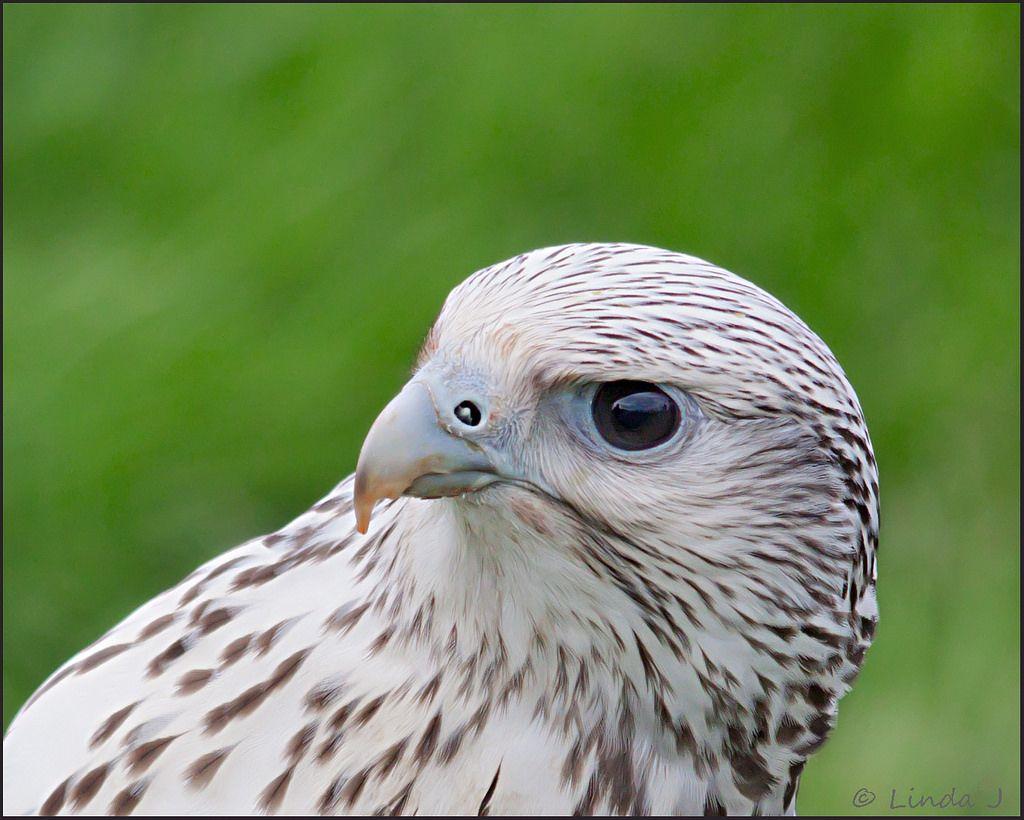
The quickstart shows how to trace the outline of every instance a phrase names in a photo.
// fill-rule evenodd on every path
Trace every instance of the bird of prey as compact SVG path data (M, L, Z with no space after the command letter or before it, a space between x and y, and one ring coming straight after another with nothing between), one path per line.
M801 770L834 726L838 701L857 675L877 622L875 583L878 507L877 470L860 405L841 368L824 343L788 309L756 286L699 258L633 244L574 244L534 251L481 270L452 291L422 348L413 377L379 415L366 436L355 473L288 526L222 554L147 603L52 674L14 719L4 743L4 813L215 814L792 814Z

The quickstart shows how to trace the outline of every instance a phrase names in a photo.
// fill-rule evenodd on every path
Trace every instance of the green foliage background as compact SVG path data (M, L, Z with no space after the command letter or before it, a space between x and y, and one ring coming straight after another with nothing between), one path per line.
M362 434L406 375L415 350L450 287L475 269L533 247L579 240L630 240L691 252L732 268L781 297L830 343L860 394L874 438L882 479L881 628L858 686L843 706L837 732L803 777L801 813L847 813L859 786L879 795L868 811L886 811L889 794L968 792L980 799L1002 786L1004 812L1019 811L1019 9L1015 6L500 7L4 6L4 119L4 698L5 722L46 674L141 602L226 547L285 523L353 469Z

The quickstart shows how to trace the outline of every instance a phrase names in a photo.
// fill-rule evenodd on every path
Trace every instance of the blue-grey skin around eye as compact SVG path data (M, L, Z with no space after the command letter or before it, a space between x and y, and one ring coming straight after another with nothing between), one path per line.
M669 455L695 433L704 420L704 416L696 402L687 392L673 385L659 383L654 385L675 402L679 412L679 425L669 438L653 447L639 450L623 450L608 443L598 430L593 415L593 399L603 383L589 383L569 388L550 396L542 403L554 406L568 428L580 442L594 453L633 462L640 460L656 460Z

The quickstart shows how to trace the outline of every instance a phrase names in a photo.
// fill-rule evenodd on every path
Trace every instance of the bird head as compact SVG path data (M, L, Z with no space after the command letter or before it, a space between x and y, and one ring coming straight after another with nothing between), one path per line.
M822 597L842 596L871 569L850 576L859 551L869 552L877 535L877 479L869 439L857 398L832 353L809 328L777 300L749 282L694 257L633 245L579 244L539 250L477 272L452 292L425 343L413 378L379 416L365 440L356 474L355 501L359 529L365 531L377 500L405 496L454 499L455 508L500 507L540 534L564 531L567 519L602 541L615 564L644 565L639 584L648 589L687 569L805 609Z

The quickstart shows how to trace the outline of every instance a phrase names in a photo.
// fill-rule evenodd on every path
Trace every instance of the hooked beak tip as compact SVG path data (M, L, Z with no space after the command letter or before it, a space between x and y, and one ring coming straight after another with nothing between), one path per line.
M361 469L357 469L353 497L357 531L361 534L366 534L368 530L376 504L381 498L388 497L387 492L382 492L383 488L370 481Z
M374 503L361 499L355 503L356 525L356 529L358 533L363 534L367 533L371 519Z
M378 502L385 499L398 499L408 487L407 477L400 476L389 479L376 473L361 457L356 473L353 494L353 505L356 521L356 530L363 535L368 531L375 507Z

